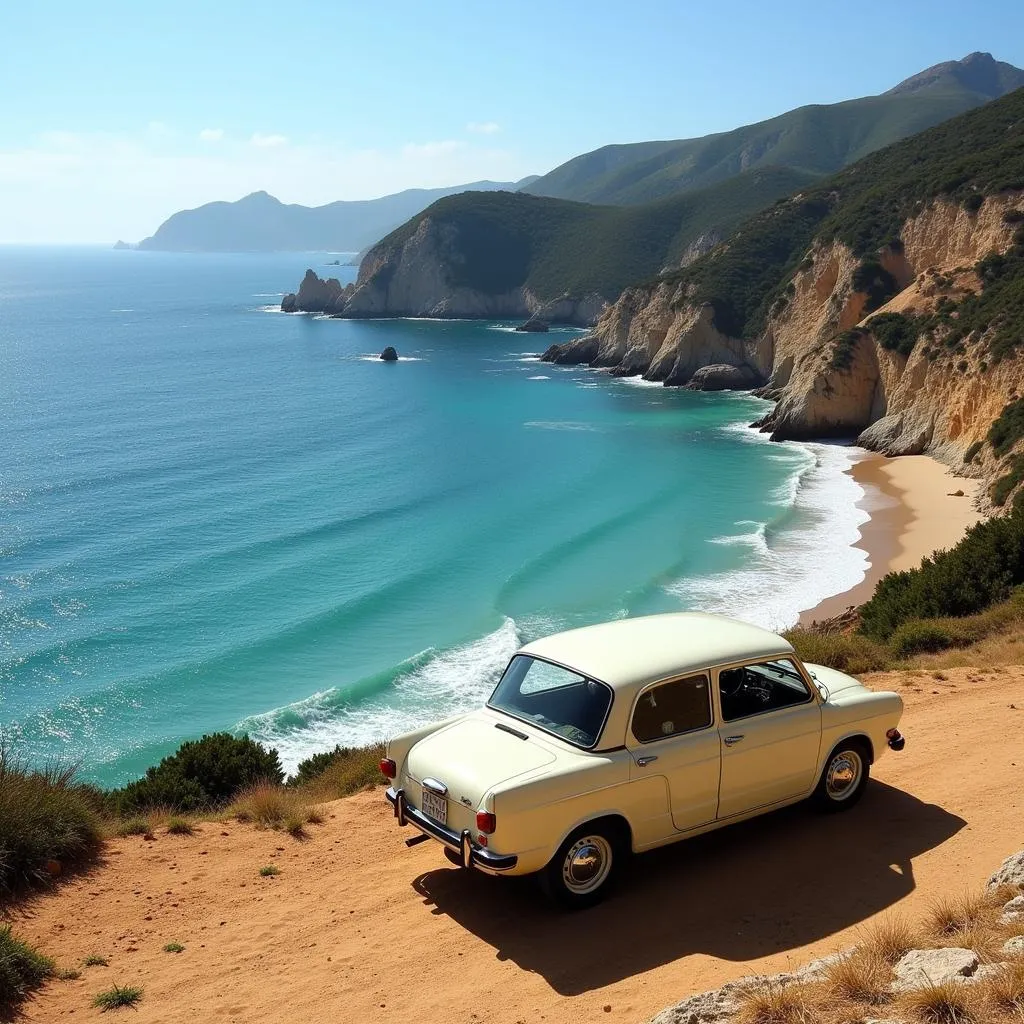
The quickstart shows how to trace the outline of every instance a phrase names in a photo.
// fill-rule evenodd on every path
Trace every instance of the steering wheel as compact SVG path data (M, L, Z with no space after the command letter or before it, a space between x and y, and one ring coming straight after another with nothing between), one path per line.
M734 697L738 695L744 684L746 674L744 668L735 668L721 671L719 674L719 685L721 694L727 697Z

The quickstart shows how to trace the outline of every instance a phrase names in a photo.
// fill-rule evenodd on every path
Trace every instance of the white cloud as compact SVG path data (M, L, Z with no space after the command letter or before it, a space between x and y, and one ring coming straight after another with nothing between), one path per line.
M223 128L205 128L198 133L198 137L201 141L208 142L218 142L223 140L225 132Z
M499 124L493 121L487 121L485 122L469 122L466 126L466 130L471 133L477 134L490 135L498 133L501 129Z
M257 132L250 137L250 144L255 147L260 148L276 148L288 145L288 138L280 134L268 134Z
M136 241L152 233L169 214L219 199L230 200L264 189L285 202L319 205L341 199L367 199L413 187L442 187L482 179L515 180L535 170L517 152L497 147L488 138L415 142L389 149L355 149L324 137L281 144L261 145L225 134L216 146L206 145L195 135L158 138L145 127L135 133L83 133L52 131L40 133L22 147L0 148L0 242L31 242L35 243Z

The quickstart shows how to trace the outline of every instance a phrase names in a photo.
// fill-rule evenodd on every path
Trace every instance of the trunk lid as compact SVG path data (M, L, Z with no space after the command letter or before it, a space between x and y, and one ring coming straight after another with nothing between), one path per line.
M510 719L503 723L527 738L521 738L497 726L505 716L480 710L471 714L427 736L411 747L404 770L417 784L425 778L433 778L448 788L449 814L454 807L463 807L475 813L487 791L502 782L543 768L556 760L556 753L525 726Z

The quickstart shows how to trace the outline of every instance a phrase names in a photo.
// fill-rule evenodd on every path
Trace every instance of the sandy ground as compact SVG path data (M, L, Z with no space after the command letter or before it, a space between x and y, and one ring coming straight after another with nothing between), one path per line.
M802 614L800 622L807 623L837 615L869 599L878 581L889 572L914 568L928 555L956 544L969 527L983 518L973 505L981 481L953 476L947 466L927 456L907 456L891 459L871 452L853 465L852 476L866 491L860 504L872 517L861 529L861 539L857 546L868 553L870 564L865 580L852 589L828 599Z
M673 1001L751 971L783 969L852 943L865 923L896 908L916 917L934 896L980 885L1006 855L1024 846L1024 668L875 676L870 685L901 688L907 702L907 750L881 758L863 803L850 813L821 817L800 806L637 858L627 882L608 902L585 914L565 915L549 910L529 880L493 879L451 868L434 842L407 849L379 791L328 805L329 816L306 843L237 824L205 824L197 836L111 841L101 865L13 913L16 930L70 967L91 953L109 957L110 967L84 968L80 981L52 982L25 1008L28 1022L111 1020L89 1006L93 995L114 983L144 986L137 1013L118 1011L133 1022L363 1022L420 1020L425 1022L644 1021ZM280 866L280 876L260 879L258 869L267 863ZM186 945L180 955L161 951L170 940Z

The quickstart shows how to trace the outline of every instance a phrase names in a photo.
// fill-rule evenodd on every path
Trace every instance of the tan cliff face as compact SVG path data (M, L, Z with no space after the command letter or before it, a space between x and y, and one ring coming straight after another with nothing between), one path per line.
M361 264L355 289L338 315L348 317L393 317L508 318L513 319L537 317L542 319L585 326L593 326L606 304L600 295L565 296L543 301L524 285L501 293L493 293L454 284L449 279L446 268L459 266L464 262L456 227L424 216L411 237L396 245L378 245L369 251Z
M860 260L841 242L818 243L793 277L786 300L776 306L763 332L755 339L728 338L715 328L711 308L689 304L679 283L627 290L601 317L588 343L577 349L594 364L672 384L685 384L703 364L722 363L751 368L768 381L765 393L779 401L762 423L777 439L860 435L861 444L891 454L928 453L959 467L968 446L982 439L1005 405L1024 390L1024 349L988 366L983 342L958 355L943 348L930 360L920 340L909 357L881 348L870 332L870 317L885 312L928 312L944 297L958 299L981 286L972 268L984 255L1009 249L1015 228L1002 220L1005 211L1021 207L1021 192L988 198L976 213L944 200L933 202L905 222L901 233L902 251L884 250L879 258L901 289L886 305L865 315L866 296L853 290L852 280ZM838 335L857 327L864 328L844 364L835 358ZM975 465L986 473L983 453Z

